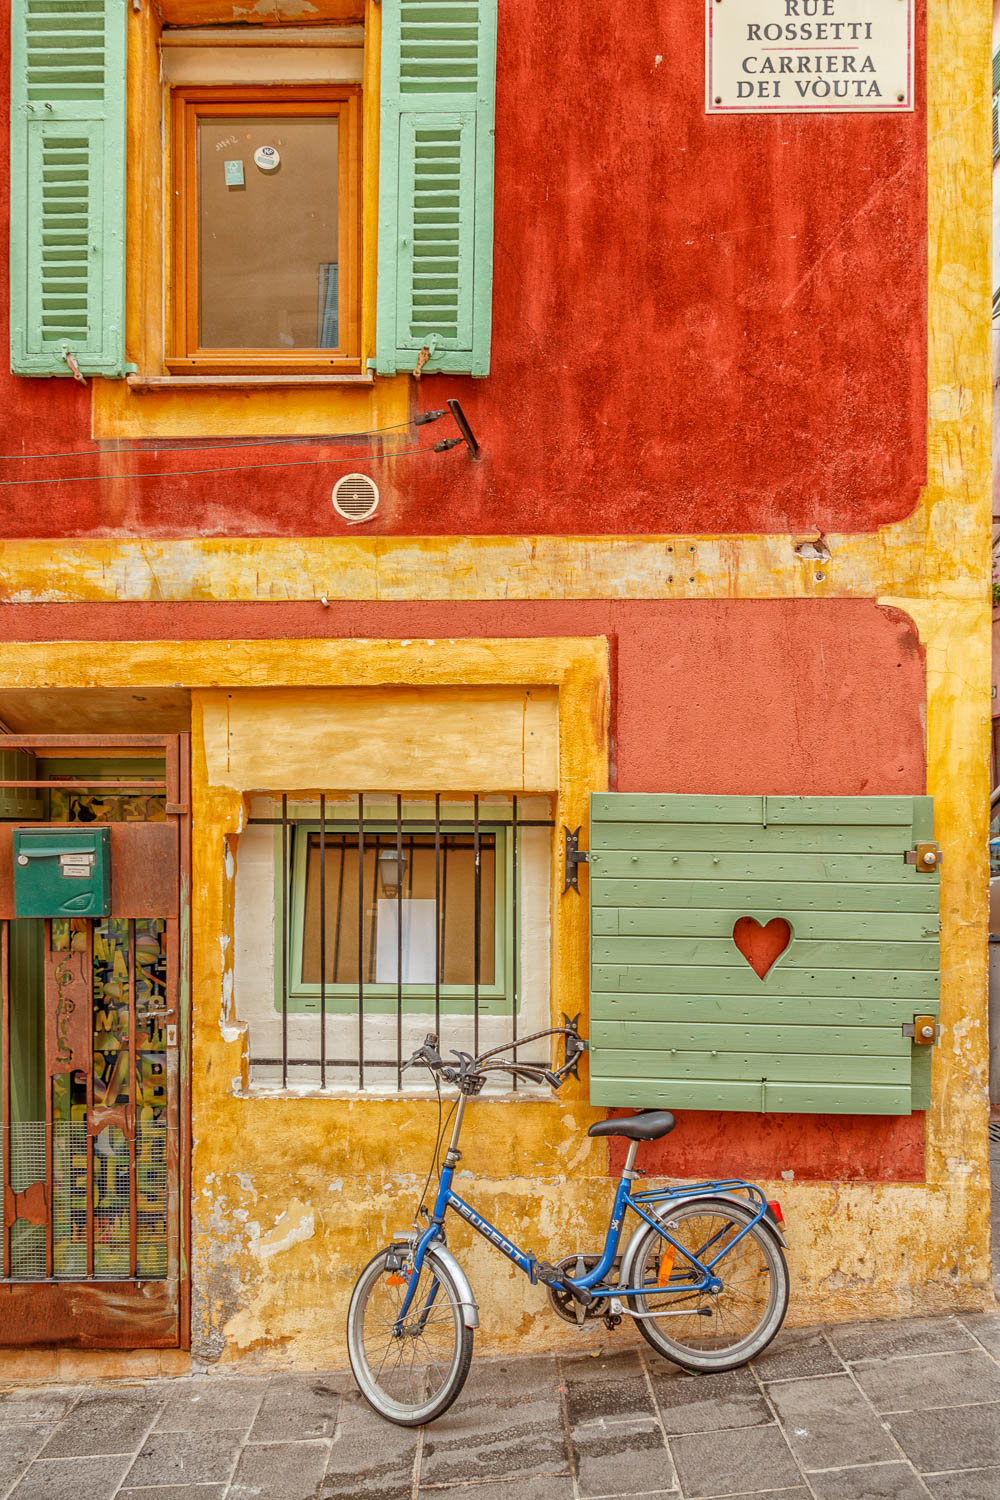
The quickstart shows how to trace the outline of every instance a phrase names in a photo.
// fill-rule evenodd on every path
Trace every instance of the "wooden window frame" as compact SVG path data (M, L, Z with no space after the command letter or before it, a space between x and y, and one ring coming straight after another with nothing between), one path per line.
M168 351L164 364L175 375L272 374L276 375L357 373L361 371L361 190L362 186L361 85L248 85L228 84L208 86L181 86L171 91L174 204L168 297ZM197 120L236 113L264 117L329 115L339 120L338 222L340 345L335 352L317 349L294 352L260 349L203 349L198 342L198 197Z

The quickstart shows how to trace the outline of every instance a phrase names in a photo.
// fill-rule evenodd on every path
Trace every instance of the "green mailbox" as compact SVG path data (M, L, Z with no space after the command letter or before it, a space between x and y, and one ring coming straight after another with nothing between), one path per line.
M17 917L91 917L108 915L111 909L110 888L110 830L106 827L85 829L70 825L64 829L29 830L20 828L14 832L15 912Z

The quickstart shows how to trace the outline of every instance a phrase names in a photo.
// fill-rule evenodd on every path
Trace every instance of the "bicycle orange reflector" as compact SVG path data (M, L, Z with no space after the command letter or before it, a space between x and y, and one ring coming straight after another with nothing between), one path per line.
M675 1261L676 1251L674 1246L670 1245L660 1256L659 1266L656 1285L663 1286L668 1284L671 1276Z
M783 1224L784 1222L780 1204L777 1200L768 1200L767 1207L778 1224Z
M397 1273L391 1273L386 1280L386 1284L390 1286L403 1286L407 1285L407 1279L403 1276Z

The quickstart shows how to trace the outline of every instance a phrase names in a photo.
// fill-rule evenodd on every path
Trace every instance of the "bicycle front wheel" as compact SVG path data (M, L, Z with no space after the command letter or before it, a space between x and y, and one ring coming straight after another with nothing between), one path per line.
M739 1237L755 1216L749 1208L722 1200L708 1198L684 1204L663 1214L664 1227L678 1244L702 1261L718 1259L712 1272L724 1285L717 1293L692 1290L702 1278L690 1262L652 1227L640 1243L633 1265L631 1284L647 1289L630 1300L638 1314L672 1314L661 1318L637 1317L639 1332L656 1351L686 1369L703 1372L726 1371L747 1363L767 1346L781 1327L789 1299L789 1277L784 1257L777 1239L760 1220Z
M473 1350L473 1329L464 1323L458 1292L447 1270L426 1255L412 1301L401 1326L396 1326L408 1289L408 1276L390 1269L388 1249L380 1251L362 1272L353 1292L348 1317L348 1352L353 1373L363 1397L385 1419L402 1426L418 1426L440 1416L454 1402L467 1377Z

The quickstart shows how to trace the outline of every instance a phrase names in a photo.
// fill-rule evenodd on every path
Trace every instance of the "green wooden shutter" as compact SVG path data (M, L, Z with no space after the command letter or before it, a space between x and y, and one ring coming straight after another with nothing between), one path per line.
M493 149L497 0L383 0L382 30L376 369L381 375L415 370L422 348L430 351L426 370L485 376L489 371L492 286L493 199Z
M931 1052L902 1033L915 1014L938 1014L938 873L920 873L904 854L932 836L932 798L863 798L725 797L607 793L592 796L590 842L591 964L591 1103L608 1105L728 1110L900 1114L928 1106ZM789 945L762 981L732 940L736 920L750 916L764 924L773 917L785 918L793 933Z
M71 376L65 353L72 352L84 374L124 375L124 285L126 101L126 0L13 0L11 95L11 369L20 375Z

